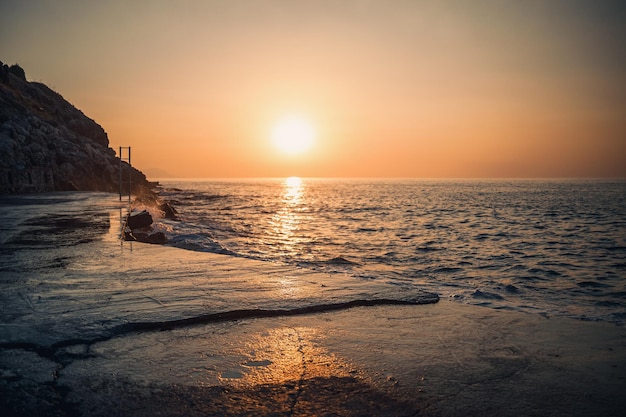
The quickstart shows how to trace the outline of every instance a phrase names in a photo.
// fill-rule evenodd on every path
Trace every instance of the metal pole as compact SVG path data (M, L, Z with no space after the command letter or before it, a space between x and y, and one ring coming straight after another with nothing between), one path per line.
M131 148L129 145L128 150L128 154L129 174L129 194L128 198L129 204L131 201L131 186L132 174L131 155Z
M119 150L119 200L121 203L122 199L122 148L120 145Z

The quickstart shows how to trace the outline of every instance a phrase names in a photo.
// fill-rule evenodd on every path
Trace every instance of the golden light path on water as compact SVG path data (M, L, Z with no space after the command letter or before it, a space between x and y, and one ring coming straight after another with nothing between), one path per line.
M283 183L282 206L276 213L271 220L272 230L275 242L282 250L284 256L293 256L298 253L295 249L302 237L297 233L302 220L301 212L305 201L305 185L301 178L297 177L290 177L285 179Z
M246 343L238 348L234 348L232 353L246 359L235 362L231 368L219 373L218 378L221 383L231 385L247 385L284 383L290 381L297 383L310 378L351 375L351 367L320 346L324 338L317 329L305 327L278 326L261 333L248 335ZM302 211L306 209L305 196L305 184L300 177L288 177L283 182L281 207L272 218L272 231L276 242L281 248L285 256L292 256L298 253L296 249L302 238L298 231L303 220ZM277 283L282 287L279 291L284 298L295 298L302 297L302 292L307 290L301 287L301 281L287 274Z

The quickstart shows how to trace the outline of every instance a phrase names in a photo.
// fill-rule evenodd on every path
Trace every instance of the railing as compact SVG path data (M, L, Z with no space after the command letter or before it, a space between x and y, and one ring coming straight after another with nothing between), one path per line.
M122 201L123 190L122 179L123 166L123 162L126 162L128 166L128 198L129 204L131 201L131 194L132 176L131 153L131 147L121 147L120 145L119 150L119 200ZM125 158L123 154L125 150L127 154Z

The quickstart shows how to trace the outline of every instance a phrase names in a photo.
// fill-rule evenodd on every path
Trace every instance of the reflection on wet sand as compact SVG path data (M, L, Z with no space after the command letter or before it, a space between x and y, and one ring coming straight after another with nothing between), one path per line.
M262 333L251 335L246 344L239 350L239 354L245 358L238 367L221 372L219 379L223 383L236 386L246 386L262 384L278 384L292 382L299 385L305 379L334 376L339 377L349 376L351 372L349 365L345 363L321 347L318 341L321 336L317 328L305 327L282 327L270 329Z

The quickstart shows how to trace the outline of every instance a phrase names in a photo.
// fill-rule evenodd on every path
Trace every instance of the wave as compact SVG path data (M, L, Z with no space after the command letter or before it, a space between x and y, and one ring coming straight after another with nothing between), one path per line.
M606 317L617 309L599 308L594 297L602 295L616 299L624 287L623 272L626 268L626 248L623 198L626 185L623 181L514 181L510 182L488 181L433 182L421 181L327 181L305 180L296 199L288 198L282 181L254 181L181 183L167 195L186 203L185 196L192 195L195 203L180 210L185 220L210 234L210 240L190 237L171 246L207 252L223 253L245 258L288 264L317 271L345 273L377 283L410 283L427 291L446 292L451 284L461 286L465 303L485 303L485 293L499 294L503 299L490 298L493 305L527 311L530 304L551 314L573 316ZM610 288L591 283L603 276ZM510 284L517 288L517 292L505 287Z
M414 305L433 304L439 302L439 295L432 293L423 292L418 295L405 299L373 298L367 299L357 299L335 303L319 304L283 309L250 309L234 310L200 315L178 319L159 321L148 321L132 322L118 325L103 331L99 335L88 338L72 338L59 341L47 346L31 342L10 342L0 343L0 349L22 349L35 352L40 356L54 361L63 363L59 350L65 348L80 345L90 346L94 344L129 334L140 332L172 330L192 326L239 320L292 316L322 313L343 310L359 307L366 307L388 305ZM67 351L61 354L67 356Z
M229 250L219 243L211 238L209 234L205 233L194 233L190 234L184 234L170 235L168 238L168 244L171 246L187 250L220 254L235 256L241 256L238 254Z

